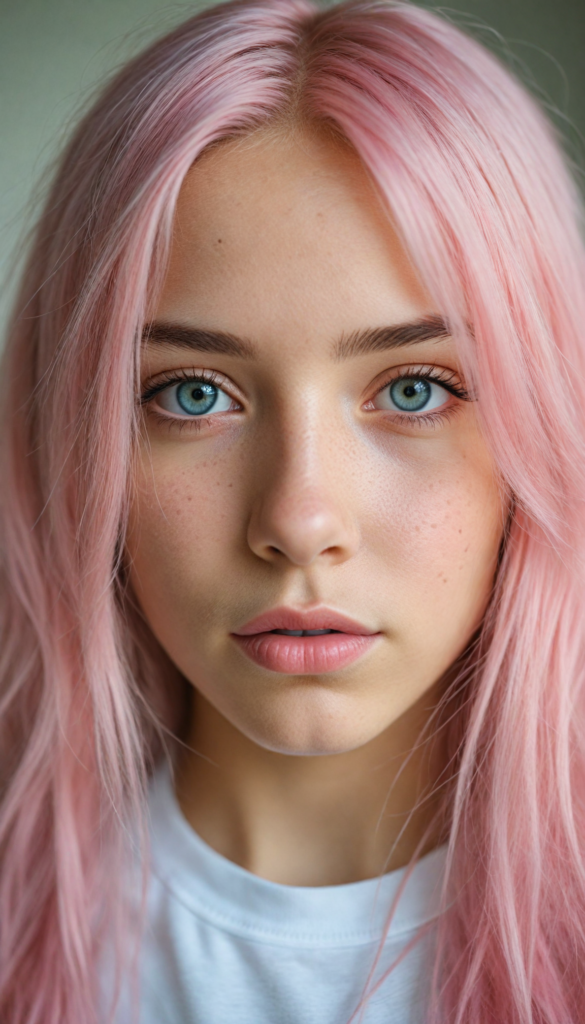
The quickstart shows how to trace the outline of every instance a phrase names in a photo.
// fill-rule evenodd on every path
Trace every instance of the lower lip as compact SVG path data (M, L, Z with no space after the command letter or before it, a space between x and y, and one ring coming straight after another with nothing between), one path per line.
M341 669L353 663L371 649L381 634L363 635L344 633L337 633L300 637L265 632L246 636L232 634L233 638L248 657L261 667L280 673L300 675L319 674Z

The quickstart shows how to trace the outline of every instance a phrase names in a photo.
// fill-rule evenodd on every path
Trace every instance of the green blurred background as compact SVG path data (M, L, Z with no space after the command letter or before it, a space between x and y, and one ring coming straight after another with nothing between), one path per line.
M107 73L151 40L206 4L199 2L172 5L164 0L0 0L0 329L5 320L18 264L18 248L31 222L50 165L78 111ZM447 7L428 0L421 5L435 8L470 30L506 60L552 112L552 117L564 133L570 157L583 169L585 161L585 0L459 0Z

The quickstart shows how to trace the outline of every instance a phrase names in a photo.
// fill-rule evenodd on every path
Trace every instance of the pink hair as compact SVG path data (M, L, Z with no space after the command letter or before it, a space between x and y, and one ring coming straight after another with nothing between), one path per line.
M130 925L116 910L127 867L131 822L140 822L149 768L158 755L161 730L178 726L172 708L164 707L162 674L146 630L137 631L124 587L123 539L133 446L140 331L165 264L176 197L189 166L212 143L289 117L329 124L354 146L381 192L425 284L452 325L512 510L494 595L484 622L472 679L458 684L452 750L458 773L450 804L449 868L439 935L432 1019L464 1024L571 1024L585 1021L585 760L583 723L585 520L585 260L579 235L580 205L552 130L534 103L493 57L451 25L414 5L353 0L320 12L303 0L246 0L209 9L178 28L123 69L82 122L63 157L28 264L3 363L0 704L0 1018L15 1024L89 1024L98 1019L98 960L103 942Z

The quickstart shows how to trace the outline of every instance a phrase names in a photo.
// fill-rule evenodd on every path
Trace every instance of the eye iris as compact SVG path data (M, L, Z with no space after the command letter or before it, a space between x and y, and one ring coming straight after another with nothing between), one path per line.
M418 411L424 408L428 402L431 396L431 385L426 379L405 377L395 381L390 387L390 395L395 405L403 411Z
M176 395L177 401L184 412L193 415L202 415L210 411L216 403L218 395L218 389L210 383L198 381L186 381L177 387Z

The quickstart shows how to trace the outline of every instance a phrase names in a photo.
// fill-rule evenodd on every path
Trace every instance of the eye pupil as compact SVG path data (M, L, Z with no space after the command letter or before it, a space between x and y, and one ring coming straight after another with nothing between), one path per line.
M218 389L213 385L209 383L197 381L188 381L181 384L177 387L176 395L177 401L181 408L187 413L193 415L202 415L210 411L216 402L218 395Z
M410 378L401 378L392 383L390 387L390 393L392 400L397 407L404 411L418 411L426 406L431 396L431 385L425 378Z

